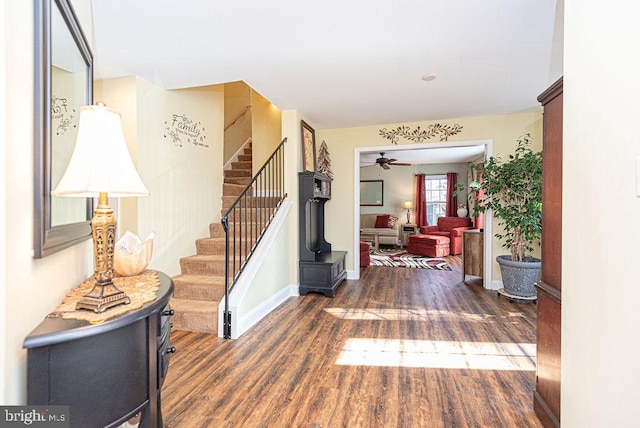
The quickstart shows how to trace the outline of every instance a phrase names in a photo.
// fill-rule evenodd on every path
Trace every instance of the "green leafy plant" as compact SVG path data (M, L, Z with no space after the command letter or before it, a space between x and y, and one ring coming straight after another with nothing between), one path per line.
M485 201L478 206L479 213L490 209L498 220L498 224L503 227L504 233L495 235L498 239L506 241L502 246L511 250L511 261L527 261L526 252L533 252L533 244L540 241L542 226L542 152L534 152L531 148L532 136L527 133L517 138L515 152L507 161L502 162L499 156L493 156L483 163L468 165L482 177L480 184L485 196Z
M457 182L454 187L454 195L459 197L466 193L466 201L469 205L470 210L472 218L477 218L480 211L479 202L477 198L477 193L481 187L480 183L477 181L472 181L468 187L463 183ZM471 163L469 168L473 168Z

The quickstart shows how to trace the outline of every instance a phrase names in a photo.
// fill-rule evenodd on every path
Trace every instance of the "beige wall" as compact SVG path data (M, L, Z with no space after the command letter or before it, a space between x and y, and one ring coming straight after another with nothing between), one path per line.
M534 149L540 150L542 146L542 117L540 112L518 114L497 116L450 119L436 121L382 125L367 127L335 129L317 131L317 141L325 140L329 149L334 177L332 189L332 200L326 204L326 237L335 249L348 250L346 262L347 269L355 269L353 255L356 249L354 248L355 212L359 204L355 199L355 191L356 181L354 167L355 148L363 147L390 146L389 141L379 135L380 128L394 129L402 124L414 129L418 126L425 130L432 123L452 124L457 123L463 126L462 133L450 138L449 142L488 139L493 140L493 153L504 155L512 153L517 138L524 132L532 133L534 141ZM493 254L500 254L501 244L493 240ZM492 280L500 279L498 267L494 266ZM412 142L400 139L398 146Z
M224 163L226 164L242 146L252 135L252 109L247 112L247 107L252 106L251 95L251 88L242 81L224 83L224 127L226 130L224 134Z
M637 273L640 236L640 199L637 194L637 158L640 154L640 141L634 127L640 116L640 80L640 59L634 53L640 45L640 28L637 23L636 4L618 0L604 4L594 0L567 0L565 6L565 38L563 182L562 348L562 427L638 427L638 415L640 366L638 362L640 314L640 290Z
M6 171L6 153L7 147L6 138L7 134L6 121L6 100L7 84L5 68L7 61L5 43L5 9L4 4L0 9L0 171ZM8 177L6 173L0 173L0 314L7 314L6 313L6 295L7 291L6 272L6 215L7 197L5 189ZM6 385L5 377L7 356L5 351L0 351L0 385ZM7 344L6 335L7 321L6 316L2 315L0 318L0 343ZM0 390L0 403L5 403L6 392L7 388L3 386Z
M220 219L221 213L224 101L224 86L220 85L171 91L165 90L139 77L128 77L103 81L98 86L102 99L116 110L122 111L126 137L141 177L150 192L150 196L138 198L121 198L120 203L120 235L129 230L138 234L144 239L151 231L155 234L153 255L150 268L158 269L172 276L180 273L179 258L195 254L195 240L209 236L209 224ZM195 127L195 131L181 132L180 123ZM183 114L189 122L184 122Z
M292 203L291 214L288 221L289 233L289 276L291 284L298 284L298 257L299 259L298 241L299 231L298 222L299 214L298 191L298 172L302 171L301 135L300 128L301 120L306 120L297 110L286 110L282 112L282 134L283 138L287 138L285 145L285 190Z
M6 210L0 207L0 238L2 257L0 279L0 335L3 345L0 352L0 404L22 404L26 402L26 353L22 348L23 340L58 304L70 288L79 284L93 269L90 240L41 259L33 259L33 198L34 188L33 147L34 99L33 24L33 2L18 0L7 0L2 3L0 16L4 30L0 36L4 40L2 49L5 77L0 83L4 97L1 111L4 126L0 127L2 133L3 163L1 170L3 175L3 206ZM91 12L89 0L72 0L85 33L91 42Z
M253 165L254 175L263 166L267 159L271 156L282 140L282 113L278 108L254 90L251 94L252 116Z

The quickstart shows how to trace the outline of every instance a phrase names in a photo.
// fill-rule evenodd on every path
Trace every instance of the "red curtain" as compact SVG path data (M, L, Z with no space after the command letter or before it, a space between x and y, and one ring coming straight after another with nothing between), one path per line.
M457 173L453 172L447 174L447 184L446 205L445 216L449 217L453 217L457 216L457 197L454 192L457 181Z
M427 216L427 206L425 184L425 174L416 174L416 189L415 193L416 197L415 206L415 222L418 228L422 226L428 225Z

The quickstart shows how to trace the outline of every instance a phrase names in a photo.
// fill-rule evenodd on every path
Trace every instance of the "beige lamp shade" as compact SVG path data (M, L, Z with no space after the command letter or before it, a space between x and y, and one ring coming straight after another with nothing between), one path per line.
M76 144L68 166L60 182L51 195L60 196L95 197L101 192L108 193L112 197L143 196L150 194L141 180L132 162L124 136L119 113L103 105L92 105L80 107L79 126Z
M404 202L403 208L406 209L412 209L413 207L413 205L411 201L408 201Z

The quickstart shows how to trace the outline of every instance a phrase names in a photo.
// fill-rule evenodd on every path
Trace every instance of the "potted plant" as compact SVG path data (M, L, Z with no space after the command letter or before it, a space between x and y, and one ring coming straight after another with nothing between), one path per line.
M532 301L536 297L535 284L540 274L541 260L528 255L533 249L533 245L539 242L542 230L542 152L534 152L531 148L532 136L527 133L518 138L514 154L510 155L507 161L502 162L499 156L493 156L483 163L470 165L482 178L480 185L486 198L478 207L480 212L491 210L505 232L494 234L497 238L504 241L503 247L510 249L511 255L499 255L496 259L501 269L505 295Z

